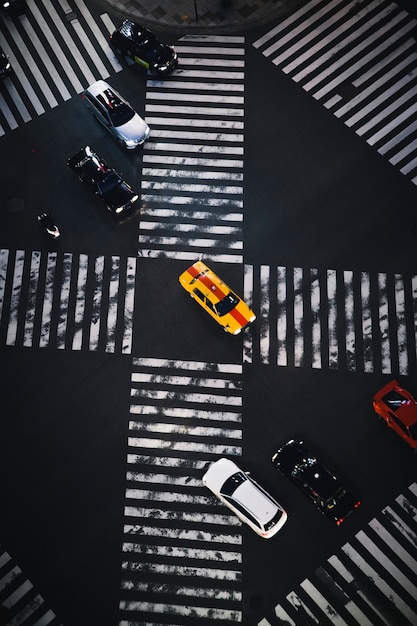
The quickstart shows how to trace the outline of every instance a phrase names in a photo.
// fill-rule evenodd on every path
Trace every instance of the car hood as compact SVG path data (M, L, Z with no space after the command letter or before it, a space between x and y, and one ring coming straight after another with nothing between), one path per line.
M122 181L120 184L107 191L103 198L110 210L114 211L118 208L123 207L131 202L133 197L136 195L128 185Z
M117 131L125 140L138 142L139 143L143 142L149 135L149 128L145 121L138 115L136 114L126 123L122 125L117 127Z

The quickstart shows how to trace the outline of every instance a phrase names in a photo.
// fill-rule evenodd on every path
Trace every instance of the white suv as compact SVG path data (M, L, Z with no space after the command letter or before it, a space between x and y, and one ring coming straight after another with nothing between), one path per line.
M99 122L103 125L105 129L117 139L122 145L128 149L134 149L148 138L150 130L148 125L134 110L131 106L119 93L103 80L99 80L87 88L84 92L82 96L87 106Z
M203 483L228 507L245 523L249 525L257 534L264 538L270 538L280 530L287 520L287 513L276 500L251 478L247 472L243 472L234 462L226 458L222 458L211 464L202 479Z

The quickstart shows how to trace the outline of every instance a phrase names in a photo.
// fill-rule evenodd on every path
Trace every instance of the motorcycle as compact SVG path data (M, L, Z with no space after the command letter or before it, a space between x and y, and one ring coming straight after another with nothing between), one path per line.
M60 232L52 217L50 213L42 213L37 216L37 218L43 232L49 236L54 239L58 239L60 236Z

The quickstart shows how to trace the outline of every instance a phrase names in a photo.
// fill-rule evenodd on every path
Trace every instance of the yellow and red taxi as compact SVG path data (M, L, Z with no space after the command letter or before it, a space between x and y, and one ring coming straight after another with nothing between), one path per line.
M197 261L179 276L179 281L182 286L223 328L228 333L235 335L255 320L256 316L252 310L202 261Z
M374 395L373 402L374 409L379 417L392 429L407 442L409 446L417 450L417 404L415 399L409 392L402 388L395 379L387 384Z

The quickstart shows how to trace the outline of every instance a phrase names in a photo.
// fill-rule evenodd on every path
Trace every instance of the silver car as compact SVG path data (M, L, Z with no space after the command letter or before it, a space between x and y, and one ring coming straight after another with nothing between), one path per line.
M108 132L114 136L122 145L128 149L133 149L142 144L148 138L150 131L149 127L146 123L134 110L131 106L119 93L103 80L100 80L89 86L84 92L83 97L84 101L92 113Z
M211 464L202 479L203 483L216 495L218 499L236 514L241 520L247 524L259 535L264 538L270 538L280 530L287 520L287 513L275 499L271 496L255 481L251 478L247 472L243 472L234 462L226 458L221 458Z

